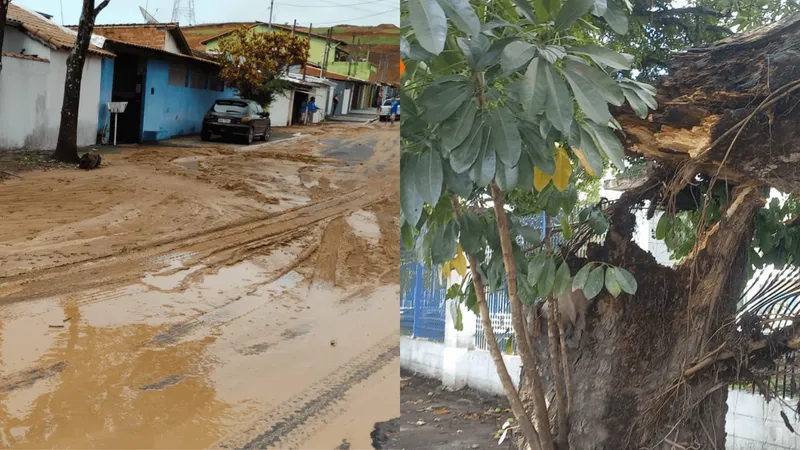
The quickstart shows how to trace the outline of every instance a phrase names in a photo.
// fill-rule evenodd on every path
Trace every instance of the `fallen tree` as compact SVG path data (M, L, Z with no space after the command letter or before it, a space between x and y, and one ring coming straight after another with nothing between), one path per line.
M736 305L752 267L798 261L800 240L793 241L795 221L784 221L788 209L765 205L770 187L800 195L800 173L793 169L800 157L796 139L800 116L796 110L800 54L792 50L800 38L800 17L791 17L767 27L677 55L657 89L602 72L609 69L625 70L625 57L587 43L575 27L577 19L588 12L618 25L621 10L573 0L554 8L515 0L513 8L471 10L461 2L441 0L441 6L409 0L407 13L414 32L402 45L407 62L401 167L403 235L407 246L415 245L429 263L463 267L458 261L468 259L470 272L461 301L480 314L495 364L516 419L520 449L621 449L724 448L727 389L730 382L759 379L753 370L798 347L800 340L794 321L770 333L759 318L736 319ZM614 203L573 213L575 170L600 174L603 156L623 170L622 149L630 157L645 157L651 162L646 177ZM662 266L633 242L634 209L646 204L666 212L662 234L676 233L681 212L692 214L682 262L674 268ZM508 286L515 340L523 363L522 380L518 391L511 383L489 320L485 289L494 290ZM561 231L568 243L558 246L527 228L503 202L514 188L531 192L551 216L561 215ZM572 305L577 320L566 320L558 311L574 287L591 301ZM590 235L607 233L603 244L586 244ZM572 41L560 41L559 33L572 34ZM487 24L487 17L508 22ZM586 247L585 257L575 250Z

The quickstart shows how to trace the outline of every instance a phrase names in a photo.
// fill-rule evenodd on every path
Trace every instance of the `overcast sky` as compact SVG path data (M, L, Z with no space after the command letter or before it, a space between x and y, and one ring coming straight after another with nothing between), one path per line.
M273 22L290 24L297 18L298 24L307 27L311 22L315 27L327 27L338 24L365 25L392 24L399 25L399 0L274 0ZM269 21L270 0L194 0L197 23L208 23L238 21ZM98 17L97 24L120 23L144 23L138 7L143 6L161 22L171 21L174 0L111 0L109 4ZM57 23L62 23L62 6L64 25L78 24L82 0L12 0L13 2L39 12L51 15ZM182 19L181 25L186 25Z

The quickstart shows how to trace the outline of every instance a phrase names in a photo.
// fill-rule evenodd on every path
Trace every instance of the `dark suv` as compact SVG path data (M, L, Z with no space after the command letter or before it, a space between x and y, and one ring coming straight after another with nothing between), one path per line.
M271 122L269 118L269 113L264 111L262 107L255 101L242 99L218 99L206 114L203 121L201 135L203 141L209 141L212 134L221 135L227 140L234 136L243 138L248 145L252 143L255 137L260 137L262 141L267 141L271 135Z

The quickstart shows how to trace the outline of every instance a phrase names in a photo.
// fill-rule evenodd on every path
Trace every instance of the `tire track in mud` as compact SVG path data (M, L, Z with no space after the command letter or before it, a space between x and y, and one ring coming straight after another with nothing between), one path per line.
M392 333L362 354L341 365L318 382L269 411L259 418L246 429L226 437L214 444L210 448L264 449L271 448L296 448L309 438L314 430L308 430L310 425L326 423L329 418L324 414L334 406L343 400L344 395L354 386L368 379L400 356L399 334Z
M86 290L102 284L110 289L117 285L138 280L143 274L145 265L158 263L158 258L168 258L173 253L193 254L191 259L196 261L227 251L235 254L237 249L253 250L258 248L277 243L288 234L313 226L322 221L368 206L385 198L389 194L382 189L377 192L366 188L359 188L341 196L290 210L278 215L244 224L206 230L184 238L171 240L167 243L146 245L140 249L123 254L109 255L91 260L8 277L0 278L0 287L8 287L16 284L18 288L0 300L0 305L38 298Z

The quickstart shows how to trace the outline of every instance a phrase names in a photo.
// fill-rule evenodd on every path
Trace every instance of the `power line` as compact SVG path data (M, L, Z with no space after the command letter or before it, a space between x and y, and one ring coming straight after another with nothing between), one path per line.
M348 7L361 6L369 4L380 3L386 2L384 0L373 0L359 3L345 4L321 5L298 5L286 3L276 3L279 5L286 6L292 8L327 8Z
M386 14L400 9L399 7L397 8L393 8L389 10L382 12L365 16L353 18L343 19L339 19L339 20L320 23L317 23L317 25L334 24L344 24L347 22L353 21Z

